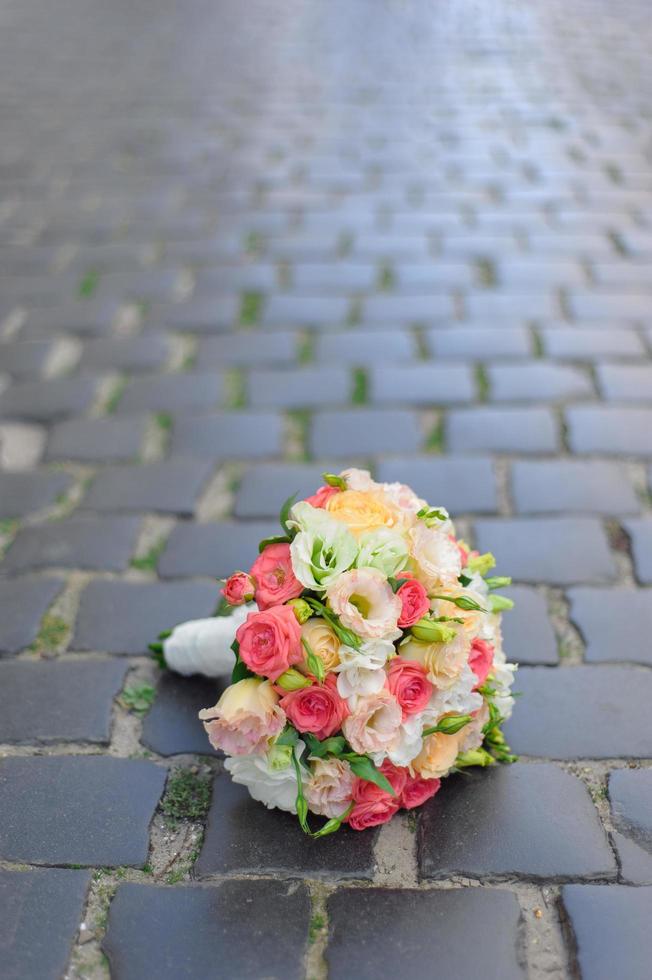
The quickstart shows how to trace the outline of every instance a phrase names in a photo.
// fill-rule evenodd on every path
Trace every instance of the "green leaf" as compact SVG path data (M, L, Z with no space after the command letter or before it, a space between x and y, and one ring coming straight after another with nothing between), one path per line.
M323 664L319 658L315 654L306 638L303 636L301 641L306 653L308 666L313 675L317 677L319 683L323 682L325 673Z
M434 598L451 602L459 608L468 611L476 611L485 612L487 611L474 600L467 596L459 596L455 597L443 595L436 595L431 598Z
M286 535L291 538L292 536L292 530L287 523L290 511L295 501L298 494L298 490L287 499L282 506L280 513L279 520L282 528Z
M298 738L298 732L288 723L275 741L275 745L288 745L293 746L297 744Z
M149 643L149 648L152 652L152 658L159 668L164 669L168 668L164 657L163 646L161 643Z
M333 736L320 742L315 736L305 732L302 736L308 748L309 755L318 758L322 758L328 755L340 756L348 744L343 736Z
M388 577L388 583L395 594L401 586L405 580L400 580L394 577Z
M231 646L231 648L235 655L236 661L232 671L231 680L231 684L234 684L244 679L256 676L241 659L239 653L239 644L237 640L234 640Z
M472 579L464 574L463 573L458 576L458 580L463 587L466 587L471 584Z
M259 553L263 552L265 548L271 545L282 543L290 543L292 539L289 535L279 535L266 537L260 541L258 548Z
M326 484L332 487L335 487L341 490L346 490L347 486L346 482L342 477L335 474L329 473L323 473L323 478Z
M442 733L448 735L453 735L457 733L471 721L471 715L466 714L464 715L451 715L441 720L437 725L424 729L422 733L423 737L438 733Z
M505 596L496 594L492 594L489 598L489 604L491 612L495 613L511 609L513 608L514 604L513 600Z
M377 768L373 762L369 757L355 753L343 753L341 757L349 762L351 768L355 775L362 779L373 783L393 796L397 796L396 795L391 785L387 779Z
M171 630L164 630L158 634L158 638L159 640L163 640L167 639L171 635L173 631Z
M512 584L512 578L508 576L497 576L493 577L488 577L484 579L489 589L493 589L506 587Z

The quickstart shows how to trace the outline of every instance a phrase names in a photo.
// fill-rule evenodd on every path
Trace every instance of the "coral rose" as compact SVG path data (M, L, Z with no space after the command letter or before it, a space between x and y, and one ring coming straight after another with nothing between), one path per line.
M404 767L398 767L386 758L378 770L386 777L392 788L397 798L401 797L409 775L408 769Z
M212 746L230 755L240 755L263 752L268 748L268 741L279 734L285 726L285 714L278 705L278 697L269 681L264 681L258 678L246 678L226 689L214 707L201 710L199 714Z
M303 586L294 574L290 554L290 546L287 542L268 545L257 558L251 568L251 575L255 581L255 600L261 610L265 610L273 606L280 605L292 598L298 597L303 590Z
M471 644L471 652L469 658L469 666L478 679L478 686L484 684L493 664L494 656L494 646L485 640L476 637Z
M356 779L347 761L331 758L315 760L312 764L312 777L306 786L305 793L310 809L315 813L330 818L339 817L348 807L351 801L353 788Z
M435 795L439 790L441 783L440 779L436 778L426 779L419 777L408 776L401 794L399 802L401 807L407 809L411 809L420 806L427 800Z
M434 689L432 683L428 680L424 666L417 662L397 658L390 662L388 673L388 687L401 707L403 720L412 715L424 710L430 699Z
M402 711L400 705L387 689L383 689L374 694L358 698L354 712L343 722L343 732L355 752L363 754L374 752L384 752L397 739L402 719Z
M391 795L373 783L356 778L353 789L354 807L348 819L349 825L355 830L362 830L385 823L390 820L399 809L399 799Z
M324 485L319 488L316 493L306 498L305 499L308 504L317 509L324 509L326 506L329 499L334 495L340 492L339 488L328 485Z
M411 627L429 612L429 599L425 588L422 583L403 572L397 578L406 578L396 593L402 604L402 609L398 621L398 626L404 629Z
M304 660L301 640L301 628L291 607L287 606L275 606L265 611L249 613L246 620L236 632L240 658L252 672L275 680L292 666Z
M347 702L341 698L337 690L336 677L330 674L323 684L317 684L290 692L282 698L280 704L290 721L299 732L308 732L321 740L329 737L339 730L348 712Z
M382 527L394 527L398 522L398 516L395 509L384 497L381 491L345 490L329 498L326 506L329 513L333 518L346 524L350 531L356 536L366 531Z
M233 606L238 606L243 604L252 600L254 596L255 584L250 575L244 572L240 571L234 573L227 579L221 592L227 602Z

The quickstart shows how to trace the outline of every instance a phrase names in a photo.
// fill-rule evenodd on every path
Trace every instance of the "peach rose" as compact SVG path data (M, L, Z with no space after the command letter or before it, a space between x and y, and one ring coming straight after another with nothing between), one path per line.
M416 661L424 666L429 680L438 688L445 690L449 688L456 682L468 660L470 649L470 641L462 627L456 629L455 637L446 643L424 643L411 638L400 646L399 651L401 659ZM455 624L445 624L453 629Z
M411 766L423 779L434 779L444 776L453 765L458 755L459 733L455 735L448 735L441 733L436 733L425 738L421 752L412 762Z
M384 638L396 639L400 634L397 623L401 610L401 600L395 595L382 572L372 568L360 568L343 572L327 590L327 596L330 607L340 618L343 625L352 630L361 637L369 639Z
M337 690L337 681L335 675L330 674L322 684L316 684L287 693L281 700L280 704L290 721L299 732L308 732L321 740L336 734L348 712L347 702L341 698Z
M333 671L340 664L340 642L334 631L322 617L312 617L303 624L301 631L302 636L322 663L326 673ZM305 662L299 669L307 673L307 666Z
M356 536L366 531L382 527L394 527L398 522L398 514L380 491L345 490L328 498L326 508L331 516L347 525L350 531Z
M304 657L301 641L301 629L292 608L288 606L274 606L265 611L249 613L246 620L236 632L240 658L252 672L275 680L292 666L303 661Z
M267 751L269 740L277 736L285 726L286 718L284 712L278 705L278 697L269 681L264 681L258 678L246 678L228 687L213 708L202 709L199 714L212 746L230 755L242 755Z
M349 824L353 830L362 830L385 823L399 810L399 799L393 796L373 783L356 778L353 790L354 807L348 819Z
M419 806L438 792L441 782L438 778L425 779L417 776L408 776L399 801L402 808L411 809Z
M433 684L427 679L425 667L416 661L410 661L399 657L391 661L387 672L389 689L401 707L403 720L412 715L423 711L427 705L433 693Z
M375 694L359 697L354 711L343 722L342 729L344 734L355 752L362 754L386 751L397 738L402 720L402 710L395 697L384 687Z
M290 545L286 543L275 543L267 546L258 557L251 567L251 575L256 582L255 600L261 610L265 610L273 606L280 605L292 598L298 597L303 590L303 586L294 575L290 554Z
M238 606L243 604L252 600L254 596L255 584L250 575L242 571L238 571L231 575L226 581L221 593L229 604L233 606Z
M356 779L347 761L331 758L329 759L319 759L312 762L312 777L306 786L305 794L310 808L314 813L330 818L339 817L348 807L352 799L352 791Z

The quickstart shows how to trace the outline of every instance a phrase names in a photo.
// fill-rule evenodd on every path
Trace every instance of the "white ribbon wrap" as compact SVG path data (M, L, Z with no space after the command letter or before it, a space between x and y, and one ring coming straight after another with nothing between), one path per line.
M185 676L200 674L212 678L230 674L235 662L233 652L230 648L238 628L245 620L249 612L255 610L255 605L249 604L234 609L230 615L214 617L186 622L175 627L170 636L163 641L163 653L168 668Z

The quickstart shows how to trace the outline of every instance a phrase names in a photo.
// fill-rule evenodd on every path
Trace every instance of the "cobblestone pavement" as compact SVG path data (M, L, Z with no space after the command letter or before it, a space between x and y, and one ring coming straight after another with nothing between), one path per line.
M380 976L648 978L652 951L652 598L652 90L650 9L646 0L275 0L138 0L134 2L3 0L0 4L0 516L4 559L0 567L0 973L15 978L293 978L345 980ZM404 815L381 830L311 843L284 814L266 812L225 779L195 720L196 709L214 702L214 685L160 674L145 653L148 640L180 619L211 614L217 577L248 563L286 493L313 488L322 470L348 462L371 466L381 478L401 478L454 511L464 532L515 575L516 611L506 620L507 650L520 663L520 701L508 732L521 763L448 785L418 819Z

